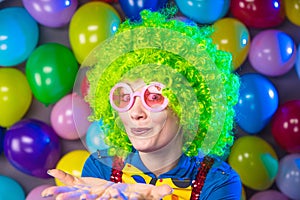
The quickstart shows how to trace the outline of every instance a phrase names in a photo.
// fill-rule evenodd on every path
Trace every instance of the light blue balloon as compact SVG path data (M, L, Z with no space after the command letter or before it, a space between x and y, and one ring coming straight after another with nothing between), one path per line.
M39 31L37 23L26 10L25 8L21 7L11 7L0 10L0 66L8 67L17 65L25 61L29 56L36 46L38 41L39 35Z
M230 0L175 0L176 3L181 13L187 17L201 24L210 24L225 16L227 13L229 9L230 4Z
M300 153L293 153L295 154L290 154L286 155L280 159L279 165L279 169L278 174L276 178L276 184L280 191L284 194L291 199L298 200L300 199Z
M262 75L254 73L247 74L241 75L241 81L240 94L237 105L235 106L235 110L237 114L237 124L246 132L250 134L256 134L264 128L269 122L272 117L276 111L278 107L279 101L278 93L274 85L269 79Z
M85 141L86 139L86 145L89 151L90 152L92 153L97 151L98 150L103 150L108 148L104 141L105 137L103 130L101 128L102 124L102 120L98 121L96 121L90 124L90 125L87 131Z
M9 177L0 175L0 199L7 200L24 200L25 198L25 193L23 189L19 183L13 179Z

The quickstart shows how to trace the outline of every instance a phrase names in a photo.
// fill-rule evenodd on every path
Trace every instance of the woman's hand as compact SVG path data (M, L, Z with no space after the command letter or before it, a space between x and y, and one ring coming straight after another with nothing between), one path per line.
M84 200L92 199L90 200L126 199L130 200L137 199L157 200L161 199L165 196L172 193L172 189L169 185L155 186L148 184L143 184L139 183L135 184L115 183L101 179L97 178L87 177L76 177L57 169L53 169L48 171L49 174L60 181L66 185L64 186L53 186L45 189L42 193L43 197L55 196L57 200Z

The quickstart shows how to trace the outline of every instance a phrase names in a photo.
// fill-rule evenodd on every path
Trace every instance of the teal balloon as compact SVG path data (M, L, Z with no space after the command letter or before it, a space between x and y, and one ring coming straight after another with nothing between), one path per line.
M26 10L25 8L21 7L11 7L0 10L0 66L8 67L17 65L25 61L30 55L35 48L37 44L39 37L39 31L37 23Z
M78 69L78 64L76 59L73 53L70 49L63 45L56 43L45 43L34 50L28 59L26 66L26 76L34 96L37 100L47 105L56 103L59 100L66 95L72 90L75 80Z
M230 5L230 0L175 0L176 3L179 9L183 15L191 19L196 22L203 24L211 24L226 15L229 9Z
M15 180L11 178L6 176L0 175L0 199L7 200L25 200L25 193L23 189L19 183Z
M104 141L105 137L104 131L103 131L101 127L103 124L102 120L98 120L100 121L95 121L92 123L90 125L87 131L85 140L86 144L88 150L92 153L96 152L98 150L103 150L108 148Z
M246 132L250 134L256 134L262 130L270 121L272 117L278 108L279 100L278 94L277 90L271 81L266 77L262 75L255 73L250 73L241 75L241 79L240 94L237 105L235 106L235 110L237 114L237 124Z

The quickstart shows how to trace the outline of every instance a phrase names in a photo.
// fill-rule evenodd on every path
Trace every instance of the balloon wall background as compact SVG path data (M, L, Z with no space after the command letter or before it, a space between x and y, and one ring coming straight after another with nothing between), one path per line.
M127 17L138 21L139 11L144 8L159 9L168 2L172 2L178 6L177 18L188 23L211 24L216 28L212 38L219 49L230 51L233 56L233 70L241 75L240 99L236 107L237 114L236 141L227 162L240 174L243 184L243 194L241 198L254 200L265 199L300 199L300 34L300 2L295 0L254 0L250 2L245 0L220 0L216 1L206 0L140 0L132 5L129 0L4 0L0 1L0 199L17 200L23 199L38 200L40 191L44 188L58 183L45 173L48 168L57 167L79 176L84 160L89 155L87 150L94 150L104 137L99 127L101 121L92 123L82 119L89 114L88 106L72 90L78 68L91 49L116 32L119 24ZM87 135L87 149L79 138ZM82 93L86 93L89 86L82 84ZM72 99L76 106L72 109ZM100 135L94 135L95 129Z

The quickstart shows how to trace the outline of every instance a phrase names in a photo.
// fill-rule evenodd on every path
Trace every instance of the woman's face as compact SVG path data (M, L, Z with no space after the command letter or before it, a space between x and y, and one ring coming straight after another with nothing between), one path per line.
M141 152L151 152L159 150L165 146L175 137L178 132L179 128L179 122L178 118L171 109L167 108L161 111L157 112L152 112L146 109L143 105L140 97L135 97L135 100L132 106L128 111L119 113L120 118L123 123L129 138L131 142L135 149ZM139 80L129 84L134 92L139 91L146 85L142 80Z

